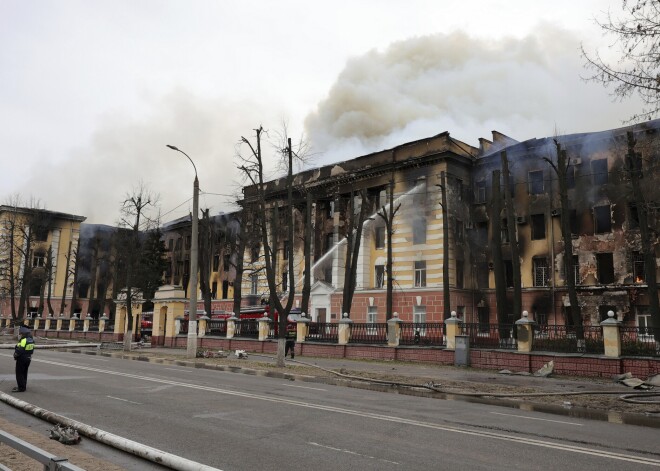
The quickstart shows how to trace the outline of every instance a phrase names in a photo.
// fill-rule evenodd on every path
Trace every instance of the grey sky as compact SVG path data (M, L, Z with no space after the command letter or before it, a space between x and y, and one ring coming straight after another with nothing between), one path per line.
M14 193L40 198L47 208L88 216L88 222L114 224L122 197L142 180L160 195L165 221L189 212L193 172L189 161L164 146L173 143L195 159L202 190L223 195L235 193L238 186L235 168L236 143L261 124L274 135L285 120L294 138L304 133L311 139L318 166L445 131L472 145L495 129L520 140L562 133L593 131L616 127L639 105L635 102L614 103L600 86L581 82L582 64L578 50L579 42L607 53L607 44L592 18L609 8L619 11L619 1L344 1L322 2L286 1L94 1L0 0L0 129L1 151L0 200ZM199 203L213 212L234 210L230 197L205 194Z

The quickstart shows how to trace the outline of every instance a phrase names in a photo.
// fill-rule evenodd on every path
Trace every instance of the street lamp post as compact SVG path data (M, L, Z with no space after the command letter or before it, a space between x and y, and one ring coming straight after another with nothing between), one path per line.
M197 350L197 296L198 274L198 211L199 185L196 167L192 159L183 151L172 145L167 145L168 148L179 152L186 156L192 164L195 171L195 176L193 188L192 234L190 261L190 284L188 333L187 342L187 358L196 358Z

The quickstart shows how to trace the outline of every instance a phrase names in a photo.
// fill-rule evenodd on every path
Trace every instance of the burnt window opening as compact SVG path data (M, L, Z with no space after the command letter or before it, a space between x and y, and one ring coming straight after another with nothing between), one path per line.
M326 267L323 271L324 277L324 281L329 284L333 283L332 282L332 267L330 266L331 267Z
M212 299L216 299L217 297L217 282L213 281L211 287L211 297Z
M170 239L168 240L167 251L172 252L174 247L174 239Z
M229 290L230 282L227 280L223 280L222 285L222 299L225 299L229 298Z
M510 242L509 238L508 227L508 221L505 217L501 222L501 242L504 243L508 243Z
M259 281L258 274L254 273L250 275L250 294L257 294L258 292L258 287Z
M488 222L478 222L475 227L475 233L476 243L480 246L485 247L488 243Z
M42 281L40 278L36 278L38 279L33 279L30 284L29 296L40 296Z
M412 182L412 186L411 190L414 189L413 196L413 203L416 207L420 207L422 208L426 206L427 197L426 190L426 180L423 178L419 178Z
M612 232L611 205L595 206L593 210L594 216L594 231L596 234L607 233Z
M489 332L489 311L487 307L477 307L477 311L478 323L479 332Z
M632 260L633 282L636 283L642 283L646 282L645 263L644 257L642 253L638 251L634 251L632 254Z
M44 267L46 262L46 253L41 251L38 251L34 253L33 258L33 267Z
M185 237L185 246L186 250L189 250L191 247L191 240L192 240L191 236L187 235Z
M569 213L569 223L571 234L572 236L577 237L577 236L579 232L579 227L577 214L577 210L573 209L571 209Z
M332 233L327 233L325 237L325 251L328 251L333 247L334 243L334 234Z
M634 203L628 203L628 229L639 229L639 217L637 205Z
M536 195L544 193L544 189L543 170L537 170L535 171L530 171L528 175L529 176L528 185L528 191L530 195Z
M385 273L385 269L384 265L376 265L375 268L375 288L383 288L384 284Z
M486 201L486 183L485 179L480 181L476 182L475 195L475 202L478 203L485 203Z
M224 272L228 272L230 268L231 264L231 258L230 254L223 254L223 270Z
M456 193L456 197L457 201L462 201L463 199L464 190L465 190L463 181L460 179L456 179L455 185L456 189L455 191Z
M389 201L387 194L388 196L387 188L380 188L375 191L374 201L376 209L379 210L384 206L387 206Z
M596 185L604 185L608 183L608 168L607 159L597 159L591 161L591 165L593 184Z
M175 250L180 251L182 248L182 239L180 238L179 237L176 241Z
M422 244L426 243L427 231L427 225L426 218L422 216L414 217L413 224L413 245Z
M465 288L464 287L464 261L462 260L457 260L455 261L456 267L456 288L461 289Z
M334 201L330 200L326 200L328 201L325 201L324 206L325 211L324 211L326 219L334 217Z
M260 246L259 245L255 245L251 247L251 262L254 263L259 259L260 250Z
M34 233L34 237L35 241L40 242L46 242L48 238L49 230L47 226L45 227L41 225L37 225L36 227L33 227Z
M567 189L574 189L576 185L576 175L575 177L576 170L574 166L569 166L566 171L566 185Z
M516 183L515 183L513 175L510 175L509 178L509 183L508 188L509 186L509 191L510 195L512 198L515 197L515 191Z
M573 272L575 286L580 284L579 269L579 259L578 255L572 255L573 267ZM563 265L562 275L565 281L566 279L567 281L567 272L566 274L567 265L565 262Z
M84 280L86 281L83 281L79 282L78 287L78 297L81 298L87 298L88 296L89 289L90 285L88 281Z
M615 281L614 272L613 253L609 252L607 253L597 253L596 255L598 280L600 284L610 284Z
M414 287L426 287L426 261L414 261Z
M282 291L286 292L288 289L288 273L289 272L285 271L283 272L282 273Z
M375 228L375 235L374 233L375 241L375 248L378 249L383 249L385 246L385 227L379 227Z
M462 243L464 240L464 225L462 220L459 220L455 219L454 222L454 232L455 242L458 243Z
M217 272L219 269L220 259L220 255L218 254L214 254L213 259L213 263L212 270L213 272Z
M504 265L505 277L506 287L509 288L513 288L514 284L513 279L513 267L512 260L503 260Z
M288 260L289 252L289 242L290 241L287 240L283 241L283 246L282 250L283 254L283 260Z
M533 278L535 287L539 287L548 286L549 280L549 271L548 262L546 258L536 257L533 260Z
M546 238L546 227L545 218L544 214L532 214L530 218L531 220L531 240L542 240Z
M566 326L571 327L575 325L574 323L571 306L563 306L564 321Z
M541 311L535 311L534 314L534 320L538 323L536 324L547 326L548 322L548 316L547 312Z
M477 285L479 289L489 289L489 267L487 262L479 262L477 265Z

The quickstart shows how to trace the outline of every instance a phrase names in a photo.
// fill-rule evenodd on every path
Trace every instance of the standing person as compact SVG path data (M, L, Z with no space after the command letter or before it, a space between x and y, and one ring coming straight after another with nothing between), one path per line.
M297 337L296 328L296 323L288 323L287 327L285 347L285 358L288 354L290 350L291 354L291 359L294 359L295 347L296 335Z
M28 371L30 364L34 348L34 340L31 332L29 328L25 326L21 326L19 330L19 341L15 347L14 358L16 362L15 373L16 375L17 387L13 388L11 392L22 392L26 391Z

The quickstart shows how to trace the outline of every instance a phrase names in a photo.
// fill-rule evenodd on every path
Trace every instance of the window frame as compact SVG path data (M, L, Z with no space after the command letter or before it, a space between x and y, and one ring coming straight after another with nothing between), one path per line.
M414 268L413 285L416 288L421 288L426 287L426 261L422 260L420 261L415 261L413 268Z

